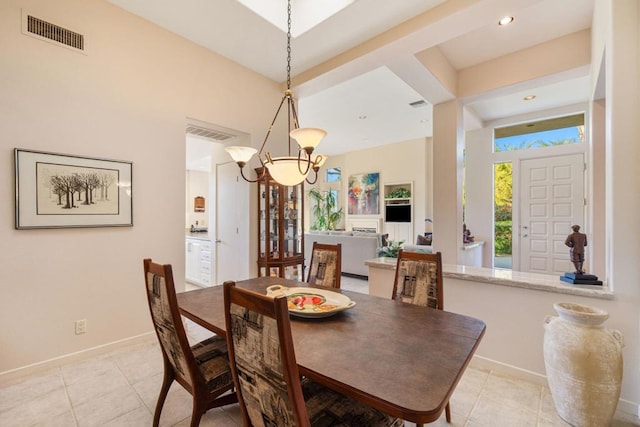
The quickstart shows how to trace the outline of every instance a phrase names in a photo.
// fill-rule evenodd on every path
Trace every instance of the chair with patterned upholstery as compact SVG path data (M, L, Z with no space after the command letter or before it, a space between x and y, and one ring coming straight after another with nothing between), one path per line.
M319 285L334 288L340 288L341 270L341 244L322 244L314 241L312 252L307 283L314 285Z
M164 376L154 415L153 427L158 426L163 406L171 384L175 380L191 394L193 399L191 426L198 426L202 415L209 409L238 402L236 393L230 392L234 387L228 356L226 338L215 335L193 346L189 344L178 308L171 266L153 263L151 259L144 259L144 268L147 296L152 319L162 352L164 367Z
M406 252L400 249L398 253L392 299L406 303L443 310L443 283L441 253ZM445 413L447 422L451 422L450 403L446 402Z
M230 361L239 399L244 426L276 426L280 427L297 426L387 426L400 427L404 421L383 413L367 405L331 390L307 378L301 380L296 361L286 297L282 296L274 298L236 287L234 282L225 282L224 289L226 325Z

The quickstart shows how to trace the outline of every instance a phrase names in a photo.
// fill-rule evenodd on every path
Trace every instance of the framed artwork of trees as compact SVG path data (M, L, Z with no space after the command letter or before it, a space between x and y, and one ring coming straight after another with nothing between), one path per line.
M19 149L14 150L15 156L15 229L126 226L133 226L132 211L132 162L111 160Z

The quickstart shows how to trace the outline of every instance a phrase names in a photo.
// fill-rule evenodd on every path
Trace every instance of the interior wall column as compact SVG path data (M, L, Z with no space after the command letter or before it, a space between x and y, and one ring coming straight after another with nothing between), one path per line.
M640 132L638 119L640 112L638 96L640 89L638 82L639 69L638 65L639 51L638 11L639 5L635 0L611 1L612 20L611 25L611 34L606 51L606 100L605 111L607 127L606 132L606 169L607 236L610 249L610 277L615 291L624 289L627 281L634 277L634 294L638 294L637 286L638 268L637 263L628 259L627 254L631 253L636 254L640 253L640 222L638 222L640 179L637 169L640 158L640 151L637 139Z
M606 277L606 269L605 265L606 253L605 226L606 222L605 207L605 185L606 181L605 172L605 161L606 157L605 142L606 121L605 116L605 99L590 102L590 137L588 165L589 175L589 193L587 197L587 203L590 221L586 229L591 231L588 244L590 252L588 270L600 277Z
M617 312L610 313L609 327L626 331L628 339L624 349L625 367L621 396L622 401L635 402L636 408L640 408L640 370L637 363L640 358L638 307L640 299L638 256L640 252L640 223L637 218L640 207L640 176L637 172L640 159L640 146L637 139L640 134L640 85L638 79L640 71L640 3L636 0L608 0L607 4L611 13L610 29L606 44L606 103L605 107L606 125L606 231L608 284L615 293L619 303Z
M464 142L462 127L462 108L458 99L434 105L433 118L433 236L433 244L436 250L442 253L443 264L458 264L458 258L462 244L462 163Z

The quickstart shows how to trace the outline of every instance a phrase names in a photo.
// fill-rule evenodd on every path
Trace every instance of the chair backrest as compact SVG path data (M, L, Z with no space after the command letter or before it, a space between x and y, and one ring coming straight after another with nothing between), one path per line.
M318 285L340 289L341 267L341 244L322 244L314 241L311 257L309 272L307 281L309 284Z
M153 263L151 259L144 259L144 268L147 298L154 327L162 350L163 356L171 365L179 381L195 387L194 382L199 386L204 384L204 379L199 377L196 362L190 347L178 308L171 265L164 265Z
M400 250L398 254L392 298L399 301L443 310L443 286L441 252L429 253L408 252Z
M236 287L234 282L225 282L224 287L226 326L230 362L242 412L244 425L295 426L308 426L309 422L303 396L301 383L295 357L286 297L282 296L273 298Z

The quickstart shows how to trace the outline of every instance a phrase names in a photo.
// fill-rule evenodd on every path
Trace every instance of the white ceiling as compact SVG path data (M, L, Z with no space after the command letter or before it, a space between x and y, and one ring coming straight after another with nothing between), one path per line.
M441 21L435 20L376 51L360 58L357 64L341 66L340 78L334 73L315 82L313 88L298 91L301 126L323 127L329 133L318 149L330 155L427 136L431 136L431 102L441 102L438 95L422 96L413 89L423 86L419 73L401 72L398 64L412 63L417 52L437 46L455 69L460 70L591 26L594 0L480 0L468 3L466 10ZM108 0L113 4L144 18L278 82L286 80L286 30L281 29L286 19L286 2L282 0L180 0ZM292 0L292 34L300 34L292 40L292 77L308 70L400 24L410 27L422 13L460 6L459 0L322 0ZM519 85L515 93L497 94L478 99L467 105L483 121L587 101L589 82L588 76L570 74L550 80L548 84ZM514 15L516 20L509 27L498 27L497 22L503 15ZM428 101L427 107L414 108L408 104L420 100ZM243 3L262 5L256 13ZM534 93L536 100L524 102L522 97ZM318 11L318 3L327 6L326 10ZM258 13L269 14L267 19ZM296 11L304 16L296 18Z

